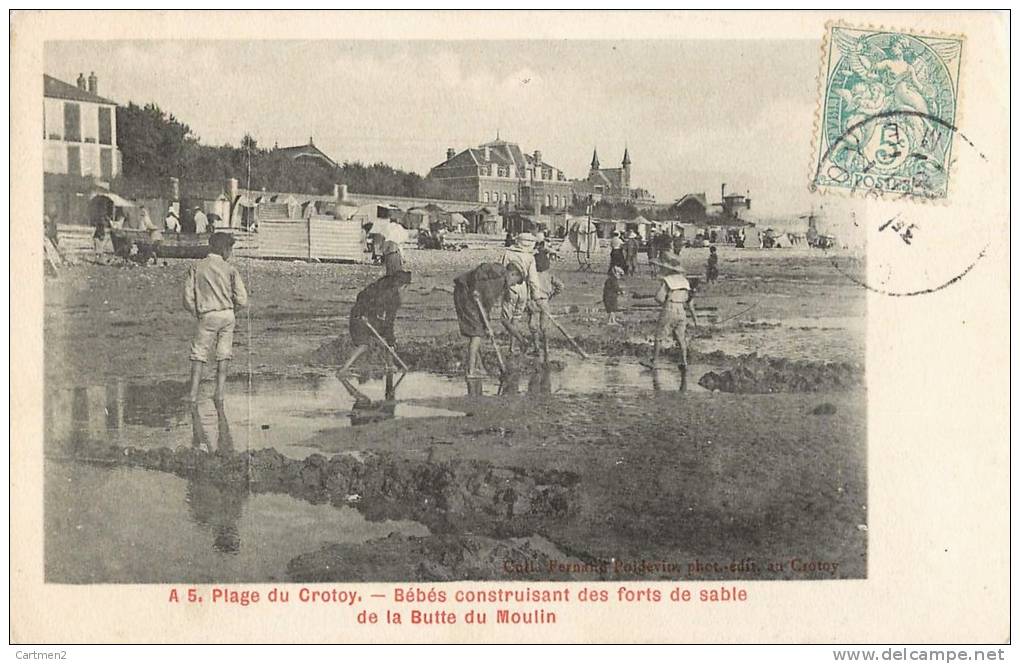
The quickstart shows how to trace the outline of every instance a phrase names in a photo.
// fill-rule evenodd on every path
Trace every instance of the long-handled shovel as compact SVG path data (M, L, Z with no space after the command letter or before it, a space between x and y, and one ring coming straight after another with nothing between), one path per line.
M482 303L477 293L474 293L474 299L477 306L488 335L492 343L500 370L501 375L505 375L507 370L500 351L492 328L488 316Z
M576 352L584 359L588 359L587 355L577 343L556 319L548 312L546 312L546 316L563 335Z
M362 317L361 320L372 333L383 347L386 349L399 364L405 372L409 370L407 366L395 351L376 330L366 318Z

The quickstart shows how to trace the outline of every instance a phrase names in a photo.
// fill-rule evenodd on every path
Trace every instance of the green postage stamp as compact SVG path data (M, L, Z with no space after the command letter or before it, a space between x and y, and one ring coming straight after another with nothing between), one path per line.
M840 190L871 195L935 200L948 198L953 146L958 109L959 78L963 39L834 25L830 25L824 52L824 85L816 133L812 190Z

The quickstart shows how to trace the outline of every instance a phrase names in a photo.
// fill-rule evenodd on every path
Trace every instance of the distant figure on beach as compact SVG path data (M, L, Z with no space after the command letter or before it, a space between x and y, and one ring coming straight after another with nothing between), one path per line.
M168 209L164 222L164 228L166 232L179 233L181 229L181 226L176 214L175 215L172 209Z
M144 204L141 208L140 218L143 230L147 231L150 242L145 247L144 254L139 261L146 265L151 258L154 265L158 263L158 250L163 241L163 235L162 228L154 224L146 207Z
M106 250L107 242L107 236L111 229L111 220L109 215L103 215L95 220L95 228L92 236L93 240L93 245L96 261L99 262L104 260L104 254Z
M151 218L148 208L143 204L140 208L138 223L138 229L149 231L156 228Z
M610 271L614 267L618 267L626 273L627 265L624 250L624 242L620 237L619 231L613 231L610 240Z
M200 233L209 233L209 221L207 216L197 205L194 209L193 221L195 226L195 232Z
M190 209L182 209L182 215L180 221L180 232L183 234L196 234L197 230L195 221L194 210Z
M717 249L715 246L711 246L709 250L709 256L707 260L706 275L706 282L711 283L718 279L718 260Z
M385 342L391 348L396 345L394 323L401 304L400 288L411 283L411 272L401 271L394 274L386 275L369 285L358 293L355 303L350 312L349 329L351 340L355 347L352 353L338 371L341 373L347 372L354 363L372 344ZM391 369L392 358L388 351L383 355L386 368Z
M625 252L626 266L626 271L628 275L636 275L638 255L640 250L640 241L638 235L631 230L627 235L624 248Z
M620 286L619 280L623 277L623 271L618 267L611 268L604 284L603 293L603 303L607 313L607 325L621 325L616 317L619 307L619 296L623 294L623 290Z
M652 230L649 234L647 246L647 252L648 260L651 261L655 260L658 256L661 233ZM649 261L650 272L654 276L656 273L657 267Z
M236 267L227 262L231 255L234 237L226 233L214 233L209 238L210 254L189 269L184 286L183 300L185 309L197 319L196 331L191 346L191 383L187 400L193 402L197 400L203 369L211 352L215 351L215 359L217 363L217 378L215 399L222 400L224 396L227 367L232 354L233 336L235 325L235 309L242 308L248 305L248 295L240 274Z
M381 246L381 258L384 269L385 276L391 276L404 271L402 250L399 244L387 235Z

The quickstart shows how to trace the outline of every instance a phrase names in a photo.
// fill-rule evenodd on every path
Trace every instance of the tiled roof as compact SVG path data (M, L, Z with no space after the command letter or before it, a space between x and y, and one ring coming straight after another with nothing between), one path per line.
M527 167L535 167L536 163L533 155L524 153L518 144L497 140L482 145L474 148L468 148L433 168L472 165L487 165L506 166L523 170ZM537 167L556 170L560 170L542 160ZM488 148L488 158L486 158L486 148Z
M596 172L614 187L617 188L622 188L622 175L623 169L618 168L616 169L600 169Z
M60 80L44 74L44 97L55 98L111 105L116 105L116 102L110 100L67 83Z
M313 144L305 144L307 145L294 146L279 148L275 150L293 159L304 157L321 159L327 161L332 167L337 165L332 159Z

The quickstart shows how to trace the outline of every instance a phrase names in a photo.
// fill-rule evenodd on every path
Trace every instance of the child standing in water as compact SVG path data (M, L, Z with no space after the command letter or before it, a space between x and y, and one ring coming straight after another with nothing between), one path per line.
M247 306L248 300L247 291L237 268L227 262L231 255L234 238L229 233L216 232L209 237L210 252L208 256L192 266L188 273L183 292L184 308L197 319L197 325L191 348L190 358L192 367L190 389L186 400L192 402L197 400L203 368L213 350L217 368L215 400L223 400L228 362L232 355L233 335L235 327L235 310Z

